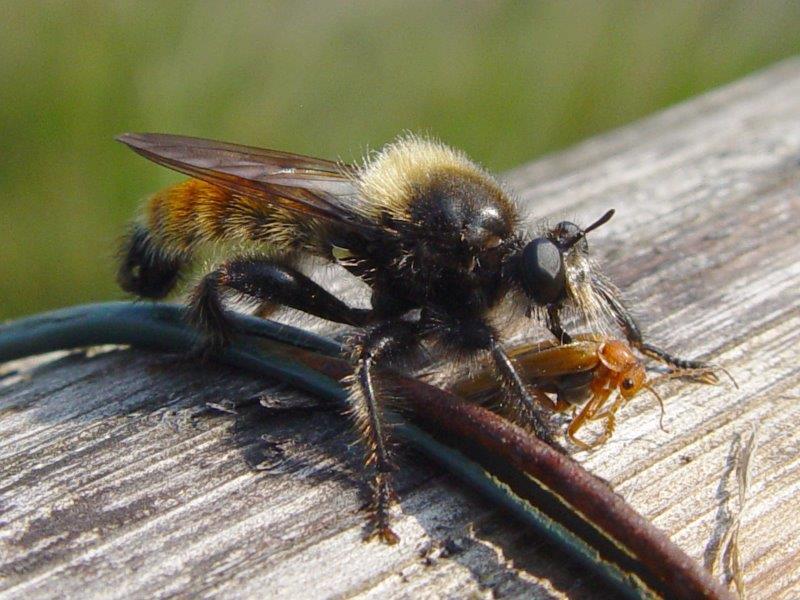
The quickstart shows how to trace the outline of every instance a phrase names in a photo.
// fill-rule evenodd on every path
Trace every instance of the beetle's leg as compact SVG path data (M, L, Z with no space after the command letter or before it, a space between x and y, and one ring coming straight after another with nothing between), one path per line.
M591 449L599 445L605 441L608 437L604 437L590 444L584 442L576 437L576 433L580 430L587 420L592 420L595 415L604 405L611 393L611 389L603 389L594 393L591 399L584 406L577 416L574 417L567 429L567 435L570 441L582 449L587 450Z
M386 365L407 356L418 347L416 324L404 321L388 321L366 331L356 343L354 354L356 363L355 371L350 383L349 401L357 429L367 449L366 464L374 468L372 516L372 529L367 539L378 538L388 544L395 544L399 539L389 526L389 509L395 498L391 481L391 473L394 469L389 451L386 428L372 370L378 363Z
M224 263L203 278L192 294L189 307L189 321L206 333L211 347L219 347L228 342L233 332L232 327L224 313L222 294L226 289L247 298L258 301L263 308L269 305L284 305L331 321L362 326L370 320L371 311L349 307L299 271L282 263L262 258L239 258Z
M576 437L576 433L582 428L586 421L593 420L599 417L600 412L615 388L613 379L614 375L607 367L601 365L593 371L593 380L590 386L591 396L589 400L568 426L567 437L574 443L585 450L598 446L602 442L597 440L590 444L583 442Z
M601 445L607 441L614 433L616 425L616 414L626 401L624 397L619 393L612 405L601 413L593 415L590 419L594 421L597 420L605 419L604 431L593 444L595 446Z

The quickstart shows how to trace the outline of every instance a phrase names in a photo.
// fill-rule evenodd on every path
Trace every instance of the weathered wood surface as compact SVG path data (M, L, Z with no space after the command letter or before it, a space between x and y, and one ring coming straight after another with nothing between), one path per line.
M134 351L113 351L90 356L49 357L19 362L0 386L0 595L11 598L215 596L234 597L604 597L605 593L560 555L412 452L402 453L399 487L403 511L396 524L403 542L394 547L362 543L364 489L359 474L360 457L345 419L335 413L308 409L268 410L248 400L264 395L271 403L299 403L292 391L222 367L193 365L174 357ZM751 598L791 598L800 596L800 401L800 60L793 60L631 126L515 171L507 179L537 216L577 218L583 223L616 206L618 216L591 237L592 248L616 282L632 296L651 339L683 354L707 357L730 369L740 389L673 383L661 390L667 403L666 433L659 429L656 403L643 396L623 409L615 438L596 452L575 454L586 467L610 481L631 504L671 536L689 554L707 565L736 505L731 454L738 436L759 425L759 441L740 541L746 583ZM245 402L236 416L207 409L205 403Z

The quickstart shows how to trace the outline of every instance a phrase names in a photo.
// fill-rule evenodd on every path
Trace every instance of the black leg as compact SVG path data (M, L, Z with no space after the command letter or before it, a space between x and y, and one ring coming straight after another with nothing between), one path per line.
M677 357L657 347L645 342L632 342L633 345L638 348L640 352L645 355L665 363L682 369L686 369L690 370L695 369L703 370L708 368L708 364L702 361L693 360Z
M372 518L372 530L367 539L376 537L389 544L395 544L399 539L389 526L389 509L395 498L391 481L391 473L394 469L387 443L387 433L373 375L373 368L378 363L385 365L407 356L418 347L416 324L403 321L389 321L368 330L357 343L355 350L356 367L351 386L350 401L352 414L367 451L366 465L374 467Z
M572 342L572 338L562 327L557 305L547 305L547 325L552 334L558 339L560 344L568 344Z
M472 354L483 351L490 352L506 393L509 415L514 421L527 429L532 430L535 435L556 449L563 450L555 440L543 409L532 396L536 391L528 388L516 370L512 362L497 339L497 334L490 326L481 320L472 318L463 320L454 319L450 316L442 314L435 315L429 313L423 316L423 322L421 326L426 333L437 337L445 345L461 353ZM546 402L552 402L547 397Z
M609 306L619 325L625 333L627 340L635 347L645 355L670 365L684 369L702 369L707 368L707 364L701 361L690 360L677 357L664 350L645 342L639 325L619 298L611 292L601 289L600 294Z
M202 356L212 353L226 345L231 340L233 327L225 315L220 290L221 271L217 270L207 274L195 288L192 293L188 307L187 318L189 322L203 333L205 337L200 342L193 353Z
M230 261L204 277L193 293L189 308L189 320L208 335L212 346L223 346L231 337L232 329L224 313L221 295L224 290L229 290L260 302L263 307L270 305L284 305L331 321L360 326L366 324L370 319L371 311L351 308L294 268L269 260L248 258Z
M555 441L552 431L548 424L544 409L538 405L531 395L525 383L516 370L512 362L500 344L494 342L491 349L492 356L497 370L501 377L508 394L514 420L531 429L537 437L551 446L563 452L563 448Z

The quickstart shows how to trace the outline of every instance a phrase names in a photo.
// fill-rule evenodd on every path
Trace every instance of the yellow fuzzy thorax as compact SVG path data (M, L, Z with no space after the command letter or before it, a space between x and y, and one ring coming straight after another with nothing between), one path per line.
M357 181L361 197L368 200L363 206L372 213L368 216L374 218L385 212L395 218L402 219L407 216L409 201L417 189L423 188L439 174L449 172L472 178L494 183L494 179L485 171L471 160L462 152L454 149L438 141L411 135L406 135L387 145L380 151L366 161L357 174Z

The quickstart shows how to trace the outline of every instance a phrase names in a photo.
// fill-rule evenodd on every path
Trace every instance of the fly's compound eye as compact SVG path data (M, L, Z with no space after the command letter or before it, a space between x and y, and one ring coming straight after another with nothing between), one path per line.
M558 246L550 240L545 238L537 238L527 244L523 251L521 259L522 281L526 293L538 304L543 306L556 303L564 298L566 284L565 271L561 252Z

